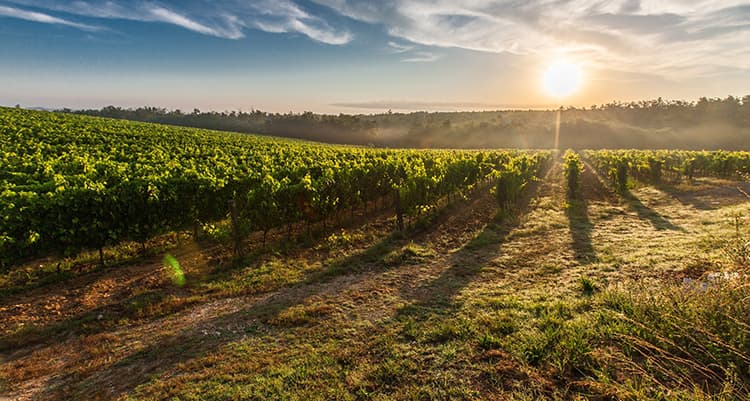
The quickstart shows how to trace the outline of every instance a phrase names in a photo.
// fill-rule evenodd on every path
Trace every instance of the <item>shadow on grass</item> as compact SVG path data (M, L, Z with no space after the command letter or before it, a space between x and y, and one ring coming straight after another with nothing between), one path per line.
M296 313L296 307L302 307L324 295L336 291L343 291L367 279L369 275L360 273L384 271L395 267L384 260L385 256L402 248L414 240L418 240L441 228L449 220L439 213L431 226L414 228L405 234L395 233L386 236L370 247L354 254L334 261L320 271L309 274L273 293L253 299L248 298L248 304L236 311L191 322L187 327L172 334L168 332L157 336L156 340L141 339L147 346L120 359L105 363L102 367L84 374L76 371L76 361L60 368L61 375L44 384L44 389L37 395L42 399L57 400L76 398L118 399L131 392L138 386L184 362L218 351L223 345L240 340L265 336L282 330L277 322L284 319L285 311ZM460 213L468 213L476 204L463 204L448 206ZM295 319L287 324L299 325ZM19 357L15 355L6 360L11 361ZM218 332L222 335L205 335ZM474 198L470 203L478 202Z
M115 300L80 312L62 320L42 325L28 325L12 333L0 336L0 353L14 352L35 345L48 345L59 341L60 337L98 334L114 330L120 321L140 321L160 318L183 310L200 302L205 302L211 299L247 294L258 295L277 290L285 286L309 283L354 271L362 263L355 263L351 260L337 260L322 271L312 272L305 279L282 283L272 282L265 288L255 291L244 290L241 294L217 293L214 289L200 288L207 284L233 280L235 274L249 269L254 273L268 261L268 255L287 255L305 248L313 248L326 241L327 234L335 232L335 228L325 231L320 231L316 237L308 237L300 233L291 240L283 235L274 235L265 248L258 247L250 249L240 258L232 258L230 250L217 242L209 240L193 241L194 248L183 248L184 254L174 253L178 258L187 257L194 252L201 252L214 259L208 271L188 273L186 288L177 288L165 282L156 286L142 286L140 281L119 289L121 293L132 294L134 290L140 290L137 294L120 297L113 294ZM147 261L157 269L161 267L160 257L150 256L105 266L71 278L82 282L81 287L89 287L120 267L127 267L138 260ZM386 237L379 243L361 254L356 260L372 261L379 252L390 252L389 246L402 234L394 233ZM366 218L378 218L388 213L387 209L366 215L360 215L342 225L342 230L371 224ZM347 263L352 263L355 269L345 269ZM140 272L145 277L155 271Z
M75 362L60 369L61 374L46 384L39 397L49 400L88 399L120 399L140 385L184 362L215 352L223 345L244 339L263 336L274 330L274 319L286 310L301 305L325 291L325 282L334 280L337 274L355 278L342 283L342 288L353 285L362 279L351 273L365 269L377 269L381 264L372 262L378 260L377 255L397 246L397 241L386 239L374 247L334 265L327 272L285 288L270 296L256 301L248 300L248 306L237 311L199 321L192 322L186 328L159 338L145 347L90 373L83 375L76 371ZM339 266L352 265L350 270L345 271ZM90 322L92 314L86 314L85 321ZM47 330L46 335L53 333ZM87 331L80 334L91 334ZM10 361L15 358L6 358Z
M180 291L158 288L145 291L114 304L108 304L80 313L65 320L42 326L28 325L13 333L0 338L0 354L17 351L29 351L29 347L37 345L48 345L70 336L94 335L119 328L120 322L145 318L156 319L178 312L196 304L198 300L192 297L175 295ZM21 357L22 353L15 357Z
M589 218L588 209L588 205L585 199L570 198L566 210L566 215L568 219L572 240L572 246L576 261L582 264L589 264L598 261L591 239L591 232L594 227Z
M667 194L677 200L682 204L686 206L690 206L696 209L708 211L717 209L717 207L709 204L699 198L695 195L688 192L681 191L673 185L665 182L662 182L654 185L655 188Z
M451 266L432 281L416 289L410 287L402 290L404 298L410 298L415 302L401 309L399 315L413 316L416 312L418 318L424 318L429 314L435 312L446 312L452 309L453 299L462 289L475 280L484 267L502 254L502 246L511 232L520 225L522 216L528 213L531 206L531 200L538 195L541 181L537 181L528 186L512 211L499 212L485 227L483 231L466 244L445 262ZM543 180L549 179L549 170Z
M650 222L655 229L660 230L664 230L685 231L683 228L673 224L667 219L656 211L650 208L641 202L639 198L630 192L627 190L621 194L623 198L633 210L637 213L639 218Z

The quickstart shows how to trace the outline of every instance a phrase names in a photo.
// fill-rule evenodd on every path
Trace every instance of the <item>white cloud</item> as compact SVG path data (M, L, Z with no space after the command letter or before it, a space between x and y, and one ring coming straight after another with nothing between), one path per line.
M338 23L342 18L330 19L332 14L383 27L392 39L387 44L389 53L402 54L402 61L433 61L438 58L435 47L467 49L484 52L502 52L546 58L561 55L579 59L592 66L634 72L686 77L704 75L727 68L750 69L750 0L448 0L310 0L329 9L325 13L316 8L304 7L296 0L0 0L20 7L1 7L0 15L91 30L98 28L74 20L76 16L104 19L123 19L172 24L201 34L230 39L243 38L249 28L275 33L295 33L323 43L340 46L353 40L353 34Z
M421 50L415 45L404 44L393 41L389 41L387 44L389 53L402 55L401 61L413 63L420 62L433 62L438 60L443 56L429 51Z
M202 34L229 39L239 39L245 37L245 29L258 29L274 33L298 33L320 42L335 45L346 44L352 40L352 34L345 30L333 28L322 19L310 14L291 1L285 0L256 0L252 1L232 0L211 1L207 0L197 0L173 2L141 0L132 1L120 0L82 0L68 1L46 0L6 0L19 5L86 17L106 19L122 19L146 22L159 22L173 25ZM70 24L84 26L74 22L66 21ZM23 18L16 15L9 15L18 18Z
M50 24L64 25L88 31L97 31L103 29L100 27L75 22L38 12L29 11L11 7L4 6L0 6L0 16L15 18L36 22Z
M389 48L392 53L402 53L410 51L414 49L414 46L407 45L398 43L393 41L389 41L387 44Z
M341 45L349 43L353 38L352 34L345 30L338 30L333 28L323 19L310 14L293 2L285 0L257 0L242 2L242 6L228 7L242 14L248 15L247 24L262 30L275 33L294 32L302 34L320 42L333 45Z
M312 0L354 20L383 25L392 37L422 46L451 47L487 52L504 52L542 57L559 54L580 58L595 66L666 75L698 76L712 70L728 68L750 68L750 0L618 0L614 1L594 0L394 0L375 3L368 0Z
M237 27L236 23L230 23L227 29L219 29L210 27L195 21L168 9L158 6L153 7L149 7L148 11L154 20L179 26L189 30L208 35L233 39L238 39L244 37L242 31Z
M415 52L412 56L403 59L400 61L407 62L433 62L441 58L440 56L434 53L428 52Z
M311 25L299 19L293 19L288 22L288 26L291 31L295 31L303 34L317 41L334 45L342 45L352 41L352 36L349 32L339 33L333 32L327 29L322 29L318 26Z

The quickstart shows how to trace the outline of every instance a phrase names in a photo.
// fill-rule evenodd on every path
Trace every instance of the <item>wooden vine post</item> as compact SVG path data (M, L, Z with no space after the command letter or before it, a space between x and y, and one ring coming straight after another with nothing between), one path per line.
M233 198L232 200L229 200L229 206L232 231L233 245L234 257L242 257L242 238L240 230L239 221L238 215L236 207L236 203Z

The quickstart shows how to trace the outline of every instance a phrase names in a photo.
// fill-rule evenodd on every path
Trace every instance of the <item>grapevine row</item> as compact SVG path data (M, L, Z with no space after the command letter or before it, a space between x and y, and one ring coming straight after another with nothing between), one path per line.
M419 214L443 196L464 190L491 176L498 180L498 190L511 199L550 157L547 152L495 151L429 151L374 149L326 145L297 141L69 115L2 108L0 112L0 217L0 263L7 264L28 257L53 253L70 256L84 249L95 249L127 240L143 242L156 235L226 218L233 212L244 235L252 231L264 231L299 222L325 222L337 213L358 208L383 198L392 200L399 216Z
M598 170L609 178L614 187L620 190L626 189L628 177L632 177L641 181L649 183L658 183L663 180L678 181L684 178L691 179L698 177L734 178L750 172L750 152L742 151L683 151L661 150L586 150L583 156Z

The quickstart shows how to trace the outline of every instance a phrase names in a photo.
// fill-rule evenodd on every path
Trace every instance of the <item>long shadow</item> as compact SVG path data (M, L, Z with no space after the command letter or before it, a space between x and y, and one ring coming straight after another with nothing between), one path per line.
M637 197L628 190L626 190L622 195L623 198L633 210L635 210L639 218L650 222L655 229L660 230L664 230L685 231L683 228L673 224L667 219L656 211L642 203L638 197Z
M673 224L663 216L654 210L643 204L631 191L627 190L620 194L623 200L629 205L631 209L635 210L640 219L647 220L658 230L665 230L686 231L682 228ZM584 161L585 169L584 174L594 178L594 182L590 180L586 181L596 187L605 188L604 181L588 161ZM598 189L596 193L608 194L613 195L610 191ZM606 195L606 199L611 196Z
M174 295L188 297L192 295L206 295L190 292L190 287L229 279L236 271L260 266L267 259L263 258L273 252L295 252L305 246L299 239L289 242L283 234L268 242L270 247L253 249L238 260L234 260L229 256L231 251L210 241L197 241L196 245L200 251L219 256L209 272L193 275L188 273L187 280L191 285L181 290L169 285L149 288L144 292L88 309L59 321L38 326L30 325L17 332L0 336L0 354L16 351L35 345L47 345L59 341L60 337L75 335L92 335L110 331L117 326L116 321L139 319L139 310ZM334 261L322 271L314 272L304 279L285 285L290 286L318 281L324 281L342 274L356 273L363 264L376 262L378 253L387 253L393 250L402 234L392 233L373 246L352 259ZM82 283L81 288L90 285L113 271L112 265L77 277ZM389 211L376 211L356 218L344 224L343 228L357 227L368 223L367 217L375 218ZM188 302L169 308L165 313L147 317L153 320L194 306L196 302ZM319 240L308 246L313 247L325 241L326 235L319 235ZM152 256L148 256L153 264L160 265ZM336 231L332 228L324 233ZM123 264L128 266L133 260ZM17 353L16 358L24 355Z
M285 311L325 292L325 283L334 280L336 274L343 274L347 279L343 285L347 287L365 279L354 274L365 270L385 269L379 262L378 254L392 250L399 246L399 241L389 237L366 251L333 265L331 273L287 287L268 297L240 310L193 324L175 334L166 336L143 349L112 363L88 376L81 377L79 373L67 373L68 367L61 369L62 374L46 385L39 398L50 400L64 400L72 398L105 399L119 399L141 384L181 363L215 352L224 345L238 340L264 336L275 329L274 319ZM346 272L340 270L342 265L349 265L353 268ZM218 332L222 335L211 335Z
M446 263L451 266L442 272L437 278L415 290L411 287L402 289L402 296L406 299L411 298L414 302L399 311L398 316L410 316L420 318L425 318L431 313L437 312L446 313L454 308L453 299L460 291L477 278L482 269L490 262L502 254L502 246L511 232L520 225L522 216L530 212L531 200L539 194L540 181L536 181L528 187L511 212L499 212L481 232L448 259ZM550 173L548 169L546 180Z
M118 322L141 318L140 314L142 310L150 306L166 300L171 296L177 295L181 291L162 288L155 288L129 297L116 303L102 305L92 309L87 310L63 320L42 326L35 326L31 325L14 333L0 337L0 358L4 354L14 354L13 360L18 359L33 351L32 346L53 344L63 337L98 334L113 330L118 328ZM148 317L154 319L179 312L195 305L195 302L184 302L165 309L164 312Z
M669 183L662 182L654 185L655 188L669 195L680 202L681 204L692 207L699 210L715 210L718 208L703 201L694 194L684 192Z
M149 380L153 375L167 370L173 366L213 351L222 345L243 338L261 335L259 328L267 328L268 323L285 310L300 304L324 291L324 284L343 276L350 277L365 271L385 270L390 267L382 263L382 256L408 243L400 233L391 233L369 248L343 259L335 261L325 268L283 288L270 297L233 313L206 320L160 340L146 348L129 355L88 377L82 377L77 373L65 373L76 366L66 366L52 383L47 383L39 398L53 400L64 400L79 397L94 399L118 399L136 386ZM118 320L137 317L128 309L128 304L152 297L160 299L167 297L161 288L134 296L115 305L106 305L74 316L66 320L28 331L0 338L0 356L4 356L3 363L9 363L24 357L34 350L32 346L41 344L48 345L58 341L60 337L98 334L114 329ZM241 327L240 331L219 337L205 336L203 332L214 332L217 327ZM129 384L118 388L113 384L123 377L130 377ZM362 277L346 282L350 286L360 281ZM108 317L102 321L96 320L100 313Z
M110 399L119 399L139 385L148 382L151 378L180 364L218 350L222 345L239 340L265 336L274 331L276 326L275 319L283 312L329 291L328 282L341 279L337 291L343 290L365 280L369 275L359 273L384 271L393 267L383 261L383 256L406 245L409 241L429 234L447 221L438 215L434 224L426 228L417 228L405 235L395 233L387 236L369 248L331 264L321 272L302 279L298 282L237 311L198 322L172 335L167 335L145 348L112 363L87 376L81 377L80 373L66 373L75 366L66 366L61 369L62 374L46 384L40 398L52 400L62 400L76 397ZM219 328L233 328L218 336L205 336L205 332L214 332Z
M41 325L31 324L16 332L0 336L0 355L14 352L16 360L25 354L17 351L30 351L29 347L36 345L48 345L59 341L61 337L84 335L92 335L110 331L118 327L118 321L142 319L141 311L172 297L187 298L194 294L190 292L190 287L181 288L168 284L148 284L149 280L161 265L152 258L150 265L157 266L154 271L142 271L137 279L126 287L120 287L111 295L114 300L83 310L64 319ZM208 280L216 279L228 269L215 265L213 271L205 277L200 274L187 273L187 281L192 285L204 283ZM78 288L85 289L112 272L113 268L108 266L106 269L75 278L81 282ZM194 305L196 301L187 301L169 307L162 313L147 316L154 319L179 312ZM216 245L196 244L203 253L218 249ZM134 294L135 289L140 290Z
M205 237L191 240L196 247L192 250L212 255L217 261L206 278L202 276L201 280L218 280L229 275L234 271L247 267L251 263L270 253L295 251L309 244L309 237L305 233L304 223L296 223L291 238L286 227L278 228L269 231L266 246L261 247L263 234L259 230L249 234L243 242L244 254L241 260L233 261L231 254L231 246ZM73 283L83 288L109 275L115 270L137 266L146 263L160 264L164 254L171 252L180 259L179 252L184 251L184 247L178 243L160 248L148 248L146 254L139 254L111 262L104 266L98 265L98 261L90 263L95 267L87 268L81 272L65 271L46 275L36 282L24 285L0 288L0 307L20 303L17 298L26 299L30 292L45 292L47 287ZM324 228L322 222L316 222L310 226L318 239L324 238L340 229L348 229L363 226L387 214L396 213L381 200L381 207L365 211L357 210L343 218L339 218L337 223ZM87 320L90 314L95 316L110 305L104 305L71 317L65 320L71 323L82 319ZM64 321L43 328L38 326L34 331L60 328L64 329L72 325ZM0 352L2 352L4 339L0 337Z
M596 262L598 259L592 244L591 235L594 226L589 219L588 204L585 199L570 197L568 203L566 212L573 242L572 245L576 261L582 264L588 264Z

